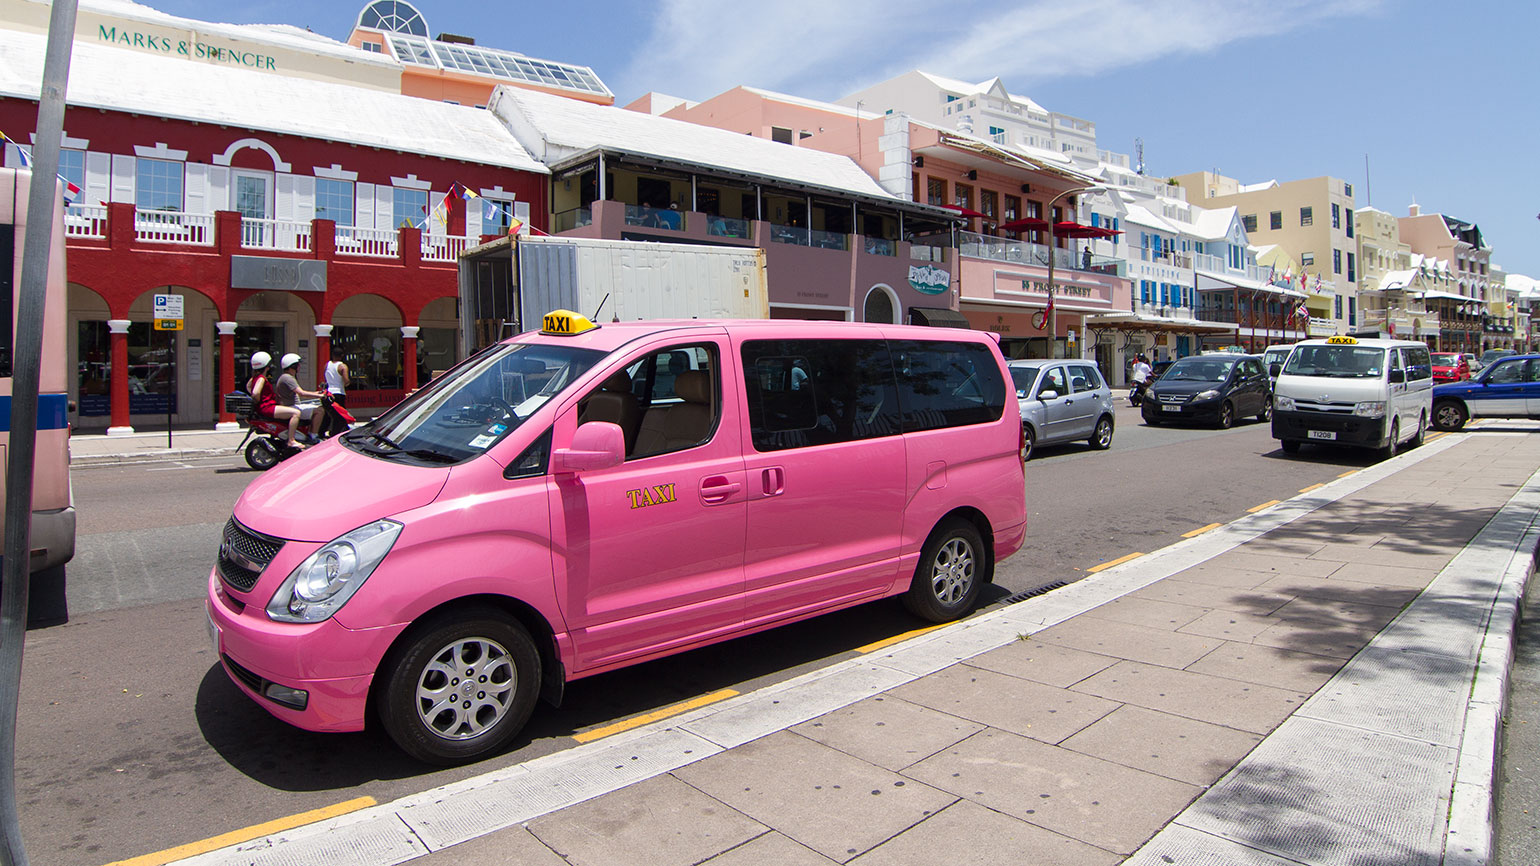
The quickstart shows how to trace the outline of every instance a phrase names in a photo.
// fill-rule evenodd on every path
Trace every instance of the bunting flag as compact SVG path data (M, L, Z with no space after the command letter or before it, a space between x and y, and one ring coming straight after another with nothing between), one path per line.
M1308 309L1302 301L1296 308L1295 313L1296 318L1303 319L1308 319Z
M14 145L18 153L22 168L31 168L31 158L28 150L19 143L10 138L2 131L0 131L0 141Z
M497 222L502 213L501 208L493 202L484 198L482 200L482 213L484 221L493 222Z
M81 188L59 173L58 177L64 187L63 200L66 207L71 206L81 193ZM12 139L2 131L0 131L0 141L14 145L23 168L31 168L32 160L28 149Z
M510 216L508 221L507 232L508 235L515 235L524 224L522 221L515 217Z
M77 185L69 181L60 175L60 179L64 184L63 203L67 207L73 204L80 194L81 190Z
M1322 288L1322 278L1318 273L1316 276L1314 287L1316 291L1320 291Z

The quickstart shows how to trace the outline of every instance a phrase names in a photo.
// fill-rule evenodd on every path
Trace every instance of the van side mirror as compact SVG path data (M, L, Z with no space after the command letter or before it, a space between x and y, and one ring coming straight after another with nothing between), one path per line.
M1388 381L1393 384L1406 382L1406 374L1404 370L1397 369L1388 371Z
M611 422L593 421L578 426L572 441L572 447L556 450L553 455L553 472L557 474L572 474L603 469L619 465L624 462L625 450L624 434L620 426Z
M1274 362L1269 365L1268 370L1270 377L1275 378L1281 374L1282 364L1278 362Z

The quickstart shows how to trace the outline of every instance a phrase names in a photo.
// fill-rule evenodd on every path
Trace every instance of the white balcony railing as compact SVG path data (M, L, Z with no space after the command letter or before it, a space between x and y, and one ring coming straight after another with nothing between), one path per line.
M364 228L338 225L336 229L335 242L335 250L340 255L348 255L387 258L397 257L398 233L397 229L386 229Z
M312 248L311 223L292 221L242 217L242 247L253 249L265 249L300 252L309 252Z
M65 233L68 238L92 238L101 239L106 237L107 219L107 207L103 205L71 205L65 209Z
M442 262L455 262L468 246L475 246L475 239L469 237L423 234L422 239L422 257L423 261Z
M214 215L210 214L192 214L183 212L154 210L148 211L135 211L135 236L137 241L151 243L185 244L211 246L213 242Z

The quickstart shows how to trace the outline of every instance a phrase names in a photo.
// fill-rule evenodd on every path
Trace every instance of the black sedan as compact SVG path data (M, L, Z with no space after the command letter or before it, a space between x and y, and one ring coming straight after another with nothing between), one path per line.
M1237 417L1254 415L1263 422L1271 417L1271 387L1260 356L1224 353L1214 353L1180 358L1151 386L1140 406L1145 424L1153 426L1170 421L1213 423L1222 428L1232 427Z

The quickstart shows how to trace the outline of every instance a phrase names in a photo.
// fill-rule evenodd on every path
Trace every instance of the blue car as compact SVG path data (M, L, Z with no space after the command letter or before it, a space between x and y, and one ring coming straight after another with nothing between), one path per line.
M1436 385L1433 390L1433 427L1442 430L1460 430L1469 418L1487 417L1510 418L1540 418L1540 353L1500 357L1484 368L1470 380Z

